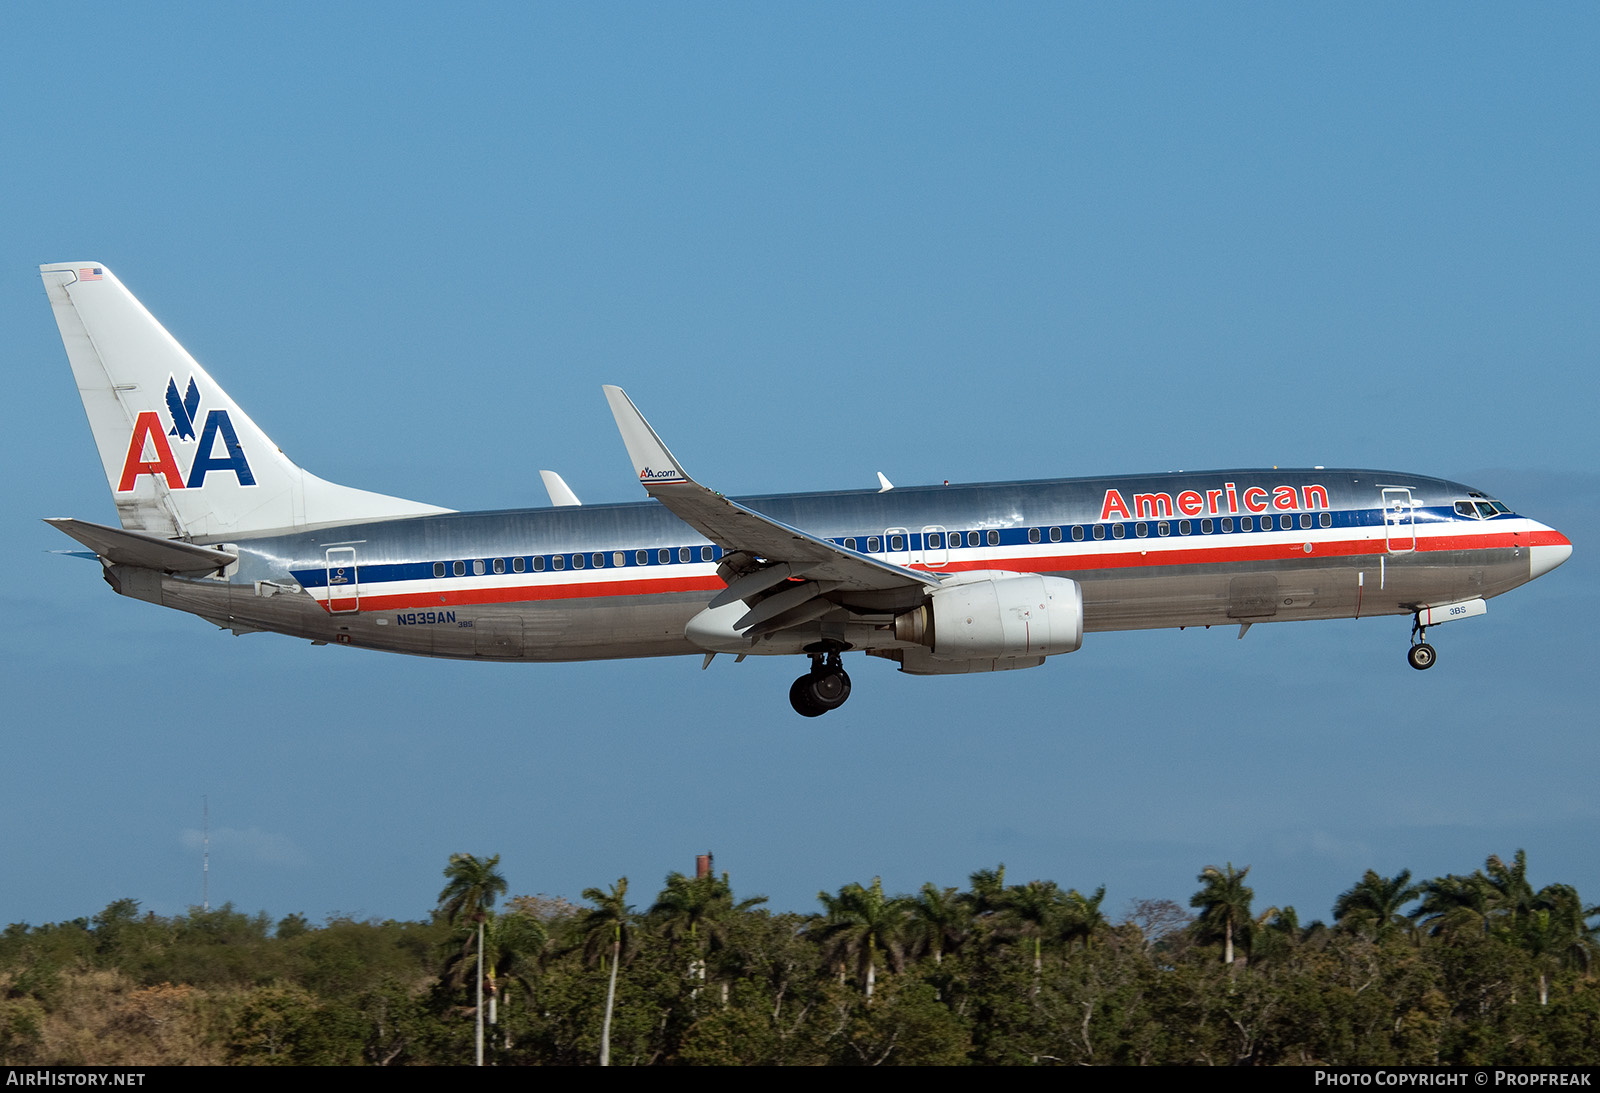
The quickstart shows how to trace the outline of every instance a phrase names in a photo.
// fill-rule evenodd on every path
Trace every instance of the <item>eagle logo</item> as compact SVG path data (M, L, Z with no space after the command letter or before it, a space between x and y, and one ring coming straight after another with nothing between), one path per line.
M196 436L194 421L199 407L200 395L197 385L191 375L185 394L181 399L174 377L169 378L169 385L166 394L166 401L173 424L168 435L176 436L181 440L194 440Z

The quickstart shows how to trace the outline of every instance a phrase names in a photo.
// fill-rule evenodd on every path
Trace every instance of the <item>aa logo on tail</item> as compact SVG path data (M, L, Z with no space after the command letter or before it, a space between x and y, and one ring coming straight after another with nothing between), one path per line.
M196 436L194 425L194 417L198 409L200 394L194 379L190 377L185 395L180 399L175 379L170 377L166 397L167 405L174 425L167 435L174 435L181 439L194 440Z
M256 482L226 409L213 409L207 413L197 439L195 426L200 404L200 391L191 375L184 395L180 397L175 377L170 378L165 398L171 425L164 425L156 411L140 411L135 421L117 492L131 492L140 476L153 475L163 480L170 490L203 488L207 474L214 471L232 471L240 486L255 486ZM192 442L194 446L186 479L176 460L169 436L175 437L185 451ZM219 456L215 450L220 436L226 454Z

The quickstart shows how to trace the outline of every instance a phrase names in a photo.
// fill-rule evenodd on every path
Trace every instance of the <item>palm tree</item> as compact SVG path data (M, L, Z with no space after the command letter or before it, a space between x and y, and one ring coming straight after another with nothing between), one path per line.
M1376 941L1381 941L1408 927L1411 921L1401 912L1401 907L1422 895L1423 885L1411 883L1411 870L1404 870L1392 878L1384 878L1369 868L1358 883L1338 897L1332 911L1337 926L1344 930L1365 935Z
M498 871L499 855L481 860L471 854L452 854L444 873L448 883L438 896L439 910L453 926L462 921L477 922L477 982L475 999L476 1045L476 1065L483 1065L483 1027L484 931L485 921L497 897L507 892L507 883Z
M980 869L969 876L969 892L965 898L971 907L974 917L990 916L1002 910L1006 899L1005 876L1005 865L1001 862L995 870Z
M866 1002L870 1006L874 990L877 962L881 951L897 971L903 959L904 930L909 900L884 896L880 878L876 876L870 889L853 882L844 886L836 897L821 891L817 896L827 912L819 930L823 950L830 962L836 960L842 965L854 960L863 979Z
M1430 936L1447 938L1464 935L1481 935L1487 932L1494 912L1492 888L1481 872L1467 876L1452 874L1429 881L1422 885L1420 905L1410 912L1410 917L1427 927Z
M1055 882L1034 880L1025 885L1014 886L1006 891L1004 914L1013 935L1032 942L1035 989L1037 991L1037 980L1042 971L1042 940L1048 934L1053 934L1058 920L1061 916L1063 897Z
M1190 905L1201 910L1195 925L1196 932L1204 941L1221 937L1225 944L1223 962L1230 965L1234 964L1234 941L1237 933L1248 948L1248 932L1252 923L1251 912L1253 890L1243 883L1251 867L1236 871L1229 862L1225 870L1209 865L1196 878L1205 886L1191 898Z
M626 902L627 878L622 876L609 892L596 888L584 889L583 898L595 904L595 908L585 912L579 924L584 937L584 956L591 963L597 958L604 969L609 950L610 972L601 1035L600 1066L608 1066L610 1059L610 1029L615 997L618 968L631 939L632 909Z
M499 855L483 859L467 854L452 854L443 874L449 881L438 897L439 911L452 925L462 920L475 921L480 912L491 909L496 899L507 891L507 883L498 871Z
M1086 951L1091 947L1093 938L1107 927L1106 917L1100 909L1106 890L1102 884L1091 897L1086 897L1074 889L1069 889L1063 900L1062 940L1070 946L1075 940L1082 940Z
M971 910L954 887L937 888L930 882L923 885L919 895L911 900L908 905L910 920L908 926L910 939L916 952L931 952L936 964L941 964L945 951L959 948L965 939L971 923Z
M725 945L730 919L766 902L766 896L755 896L735 904L727 874L691 878L674 871L666 878L665 887L646 915L659 925L664 937L672 944L686 941L693 954L690 965L690 976L704 980L706 975L706 954Z

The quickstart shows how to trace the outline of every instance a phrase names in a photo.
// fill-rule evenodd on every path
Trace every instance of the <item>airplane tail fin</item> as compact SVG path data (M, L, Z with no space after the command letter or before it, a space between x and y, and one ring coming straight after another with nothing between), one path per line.
M42 265L40 269L123 528L169 537L209 538L445 512L451 510L329 483L294 465L104 265L81 262Z

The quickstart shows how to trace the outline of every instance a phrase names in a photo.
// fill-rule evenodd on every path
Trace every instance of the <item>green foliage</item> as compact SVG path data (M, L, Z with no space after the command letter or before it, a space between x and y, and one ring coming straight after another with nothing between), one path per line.
M1369 871L1335 902L1332 927L1302 923L1292 907L1254 913L1246 869L1212 867L1201 873L1193 922L1174 901L1139 900L1116 926L1103 913L1104 888L1086 894L1043 880L1007 885L1003 868L975 872L967 890L924 885L916 897L886 893L880 881L819 894L823 915L771 914L757 898L737 901L726 876L692 879L673 873L643 916L627 903L627 880L583 893L590 906L523 896L497 915L491 905L506 890L495 860L456 856L436 915L423 922L279 919L223 907L162 918L123 898L88 919L0 930L0 1063L15 1065L205 1063L363 1065L457 1064L472 1057L473 1007L461 961L481 913L497 1020L487 1028L487 1061L496 1064L593 1064L604 1054L616 1065L1139 1065L1554 1065L1590 1062L1600 1035L1595 909L1566 884L1534 885L1523 853L1423 883ZM1237 950L1232 965L1218 958L1231 934Z

